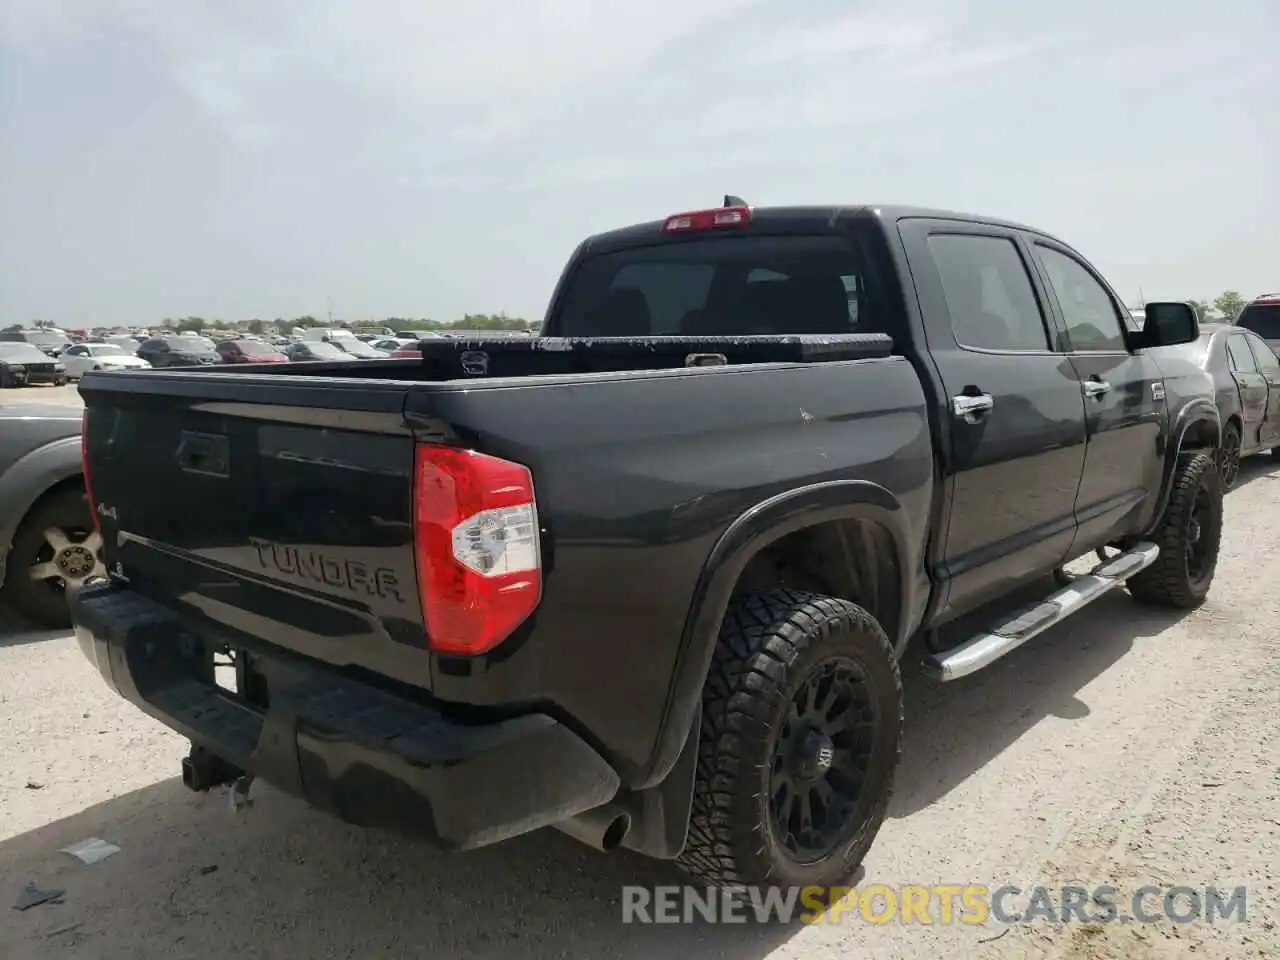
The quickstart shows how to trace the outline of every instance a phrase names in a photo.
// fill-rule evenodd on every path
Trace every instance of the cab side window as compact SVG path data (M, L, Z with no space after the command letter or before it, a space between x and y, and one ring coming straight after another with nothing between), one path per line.
M994 351L1047 352L1050 348L1045 322L1023 258L1014 242L1007 238L969 234L932 234L928 239L929 249L939 274L956 341L961 347Z
M1126 344L1117 307L1109 293L1087 268L1074 258L1047 246L1036 244L1036 252L1048 277L1061 311L1066 329L1067 348L1076 351L1126 351Z

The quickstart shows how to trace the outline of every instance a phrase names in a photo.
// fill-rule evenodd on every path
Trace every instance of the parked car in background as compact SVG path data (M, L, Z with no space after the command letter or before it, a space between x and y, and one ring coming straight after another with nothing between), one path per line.
M389 355L395 351L400 349L406 345L416 343L416 339L408 338L403 339L391 337L383 337L370 341L370 345L378 350L384 351Z
M1260 296L1247 305L1235 320L1235 325L1250 331L1263 340L1273 352L1280 353L1280 292Z
M1241 458L1271 450L1273 458L1280 459L1280 360L1266 342L1253 332L1233 325L1216 324L1206 327L1208 342L1204 351L1204 368L1214 377L1223 431L1220 457L1224 486L1231 487L1238 477Z
M40 384L63 385L69 381L64 364L31 344L23 342L0 341L0 388Z
M397 339L411 340L434 339L438 339L442 337L441 333L437 331L422 330L418 331L403 331L398 334Z
M77 379L89 370L115 370L147 368L151 365L133 351L115 344L100 342L86 342L70 346L60 355L59 360L65 367L70 378Z
M26 343L34 346L49 356L56 357L73 342L63 331L44 328L0 331L0 342Z
M338 346L330 342L309 340L296 342L286 347L284 351L289 360L299 362L345 360L350 360L351 356Z
M184 366L211 365L221 363L221 358L210 341L205 338L186 335L178 335L155 338L145 341L138 347L137 355L156 368Z
M131 354L136 355L141 342L133 336L129 335L110 335L102 338L102 342L120 347Z
M230 340L217 344L216 351L225 363L260 363L285 362L289 359L280 349L257 340L238 339L240 340Z
M81 469L81 411L63 405L23 403L0 407L0 597L32 621L56 629L71 625L65 596L68 588L82 585L89 577L103 575L101 536L95 533L83 487Z
M325 341L341 339L348 340L355 340L357 336L351 331L345 328L313 327L311 328L295 328L294 335L296 339L310 342L315 341Z
M390 351L384 351L357 339L343 338L336 338L329 341L337 346L348 355L361 359L384 359L390 356Z

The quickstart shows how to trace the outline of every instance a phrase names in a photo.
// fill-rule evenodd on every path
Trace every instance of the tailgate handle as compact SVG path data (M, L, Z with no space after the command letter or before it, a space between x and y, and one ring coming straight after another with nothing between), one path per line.
M228 462L229 458L227 436L183 431L177 451L177 461L184 471L225 478L229 476Z

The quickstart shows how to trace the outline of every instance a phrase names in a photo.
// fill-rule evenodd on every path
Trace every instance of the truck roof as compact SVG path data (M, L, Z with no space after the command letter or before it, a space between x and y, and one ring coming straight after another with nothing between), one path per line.
M1035 233L1060 243L1064 242L1040 229L1000 218L941 209L906 205L856 204L848 205L750 207L751 224L747 229L762 227L783 232L807 232L816 229L829 230L842 220L874 220L893 223L903 219L917 218L947 220L993 225ZM663 218L631 225L593 235L583 242L580 252L603 252L669 239L661 234L661 227L677 210ZM695 235L706 237L708 232L699 231L682 235L678 239Z

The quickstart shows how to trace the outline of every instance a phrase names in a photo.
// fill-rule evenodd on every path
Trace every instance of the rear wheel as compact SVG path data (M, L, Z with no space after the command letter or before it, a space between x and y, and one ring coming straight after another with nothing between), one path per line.
M1151 605L1185 609L1199 606L1207 596L1215 574L1222 528L1223 502L1221 477L1216 457L1208 453L1199 453L1184 459L1176 469L1170 499L1153 537L1160 549L1159 557L1152 565L1130 579L1127 585L1135 600Z
M1235 485L1239 475L1241 459L1241 447L1242 443L1240 429L1233 423L1228 423L1224 429L1221 446L1218 452L1219 465L1222 487L1224 491L1229 490Z
M848 601L798 591L776 590L744 595L727 614L704 691L704 708L688 842L679 862L685 871L707 885L836 885L850 876L868 851L886 815L899 754L902 728L902 687L896 660L885 632L868 612Z
M19 612L40 625L57 629L71 626L66 600L67 591L78 587L93 576L105 576L101 537L94 529L83 490L71 488L48 496L31 510L18 529L6 566L4 596Z

